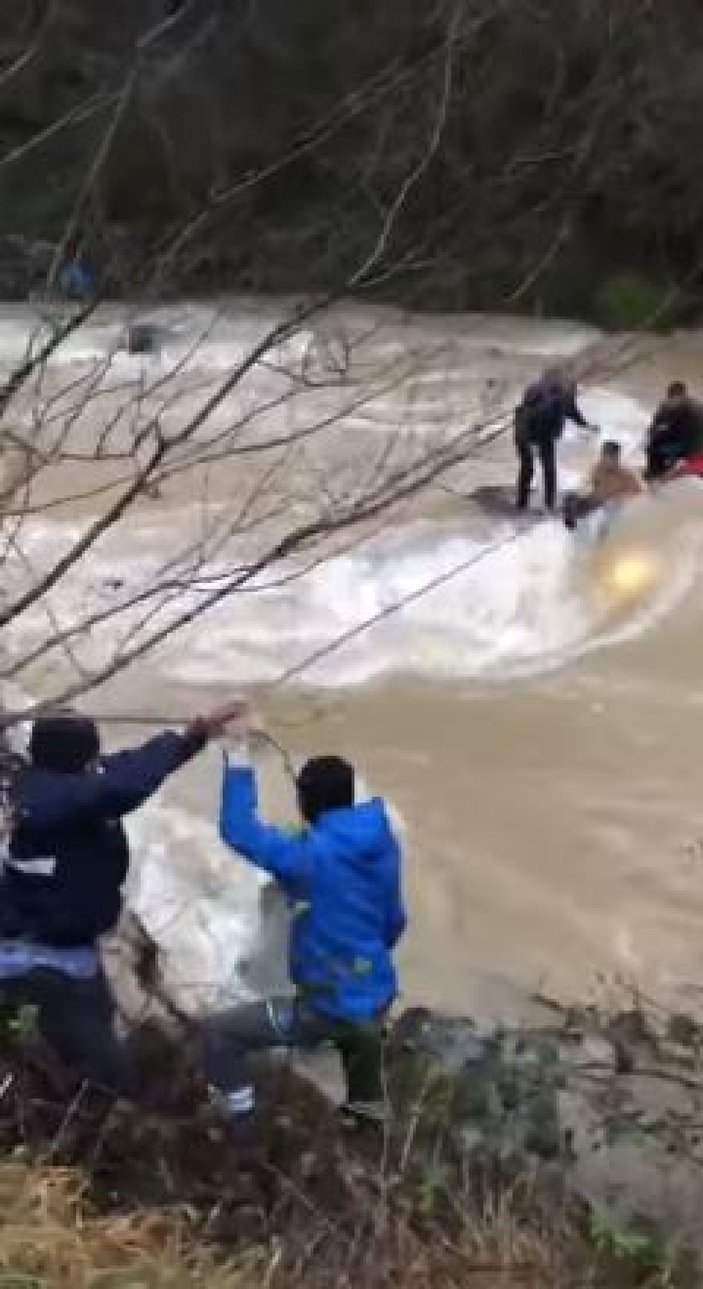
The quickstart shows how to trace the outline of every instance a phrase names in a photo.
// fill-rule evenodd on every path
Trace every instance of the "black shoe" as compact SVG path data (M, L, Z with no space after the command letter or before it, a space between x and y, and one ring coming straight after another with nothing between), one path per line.
M354 1101L346 1102L340 1109L340 1113L344 1122L349 1125L368 1124L379 1127L386 1127L391 1122L391 1109L387 1102L381 1099L372 1101Z
M576 493L565 494L563 501L562 512L563 521L566 528L570 531L576 530L578 522L579 499Z

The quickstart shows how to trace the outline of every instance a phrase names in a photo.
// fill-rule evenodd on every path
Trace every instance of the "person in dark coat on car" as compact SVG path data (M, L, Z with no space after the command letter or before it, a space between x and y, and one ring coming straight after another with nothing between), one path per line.
M540 460L543 474L545 507L549 511L554 511L557 495L557 443L568 419L584 428L592 428L578 407L576 382L559 369L548 369L539 380L527 388L515 413L515 446L519 461L519 470L517 484L517 508L521 511L527 510L534 471L534 457L536 452Z
M655 413L648 431L646 443L646 468L645 477L650 481L655 481L664 477L683 463L703 453L703 405L691 396L684 382L676 381L669 385L665 398Z
M129 846L122 820L152 797L166 780L206 746L239 709L241 705L193 721L182 733L166 732L133 749L102 756L97 726L93 720L66 711L38 718L33 725L27 759L14 764L2 795L6 814L0 834L4 838L0 887L0 997L4 1002L36 1004L41 1033L58 1052L87 1077L113 1091L128 1095L135 1091L131 1063L113 1031L113 1001L99 961L98 938L115 928L122 910L122 892L130 864Z

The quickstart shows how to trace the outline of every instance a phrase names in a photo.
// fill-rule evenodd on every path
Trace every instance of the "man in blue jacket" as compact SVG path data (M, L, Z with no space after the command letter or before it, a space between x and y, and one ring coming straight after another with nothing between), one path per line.
M93 720L65 712L40 718L33 725L27 761L13 765L2 795L8 816L0 829L3 847L0 887L0 999L12 1003L32 1003L38 1006L40 1028L47 1041L87 1076L110 1089L127 1094L137 1090L126 1047L113 1034L114 1004L100 966L97 939L116 925L122 909L122 890L129 867L129 846L122 819L147 801L170 776L200 751L239 709L240 705L195 721L182 733L164 733L131 750L101 757L98 730Z
M332 1040L342 1057L347 1083L347 1107L356 1114L377 1116L383 1108L382 1023L398 993L393 951L407 923L401 898L400 853L383 803L378 799L355 805L354 771L346 761L333 755L308 760L297 780L298 805L306 827L297 835L265 824L258 818L255 776L248 764L225 764L221 806L221 837L231 848L276 879L294 907L289 950L289 970L296 992L293 998L275 998L244 1005L214 1019L207 1029L209 1074L224 1095L232 1117L247 1115L254 1109L255 1094L244 1063L247 1052L282 1046L310 1046Z

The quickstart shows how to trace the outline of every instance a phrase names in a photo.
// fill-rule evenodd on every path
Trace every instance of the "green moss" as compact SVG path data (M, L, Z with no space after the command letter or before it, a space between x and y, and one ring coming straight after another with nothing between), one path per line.
M617 331L633 331L665 326L671 321L671 305L669 288L636 271L624 270L604 279L598 289L594 299L594 313L597 322L608 330Z

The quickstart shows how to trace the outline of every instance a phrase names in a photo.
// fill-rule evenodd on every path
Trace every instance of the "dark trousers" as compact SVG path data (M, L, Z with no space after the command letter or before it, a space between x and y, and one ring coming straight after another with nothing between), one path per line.
M251 1085L246 1062L246 1054L281 1047L310 1048L329 1041L338 1049L344 1069L348 1102L378 1101L384 1098L382 1029L380 1023L355 1024L338 1021L315 1012L304 1004L289 998L273 998L267 1001L244 1004L211 1018L204 1027L206 1073L212 1083L224 1093L235 1093Z
M105 1089L118 1095L132 1096L136 1089L136 1081L126 1042L121 1041L114 1032L114 1004L106 979L100 971L94 978L77 980L62 973L41 968L22 976L0 980L0 1004L10 1006L34 1005L38 1010L38 1027L43 1038L76 1072Z
M543 474L545 507L550 510L554 509L556 501L557 481L556 444L552 436L541 438L536 444L522 438L516 438L515 445L519 460L519 469L517 487L517 508L523 510L528 507L531 487L534 473L534 453L538 454Z
M565 526L572 531L576 529L580 520L591 514L594 510L599 509L601 504L592 497L574 492L569 492L564 495L562 513Z
M650 480L655 480L663 477L681 461L685 459L687 452L687 445L677 434L667 430L662 430L651 435L646 448L646 460L645 479Z
M209 1018L201 1028L204 1069L209 1081L227 1095L250 1085L246 1061L247 1053L282 1047L311 1048L328 1041L337 1048L343 1064L349 1101L373 1101L383 1099L383 1057L381 1025L353 1025L325 1017L289 998L275 998L268 1001L245 1004ZM40 1033L57 1054L80 1075L113 1094L135 1099L139 1094L139 1066L131 1042L118 1038L114 1030L115 1006L103 972L88 980L77 980L57 971L38 969L23 976L0 980L0 1005L11 1006L35 1005Z

